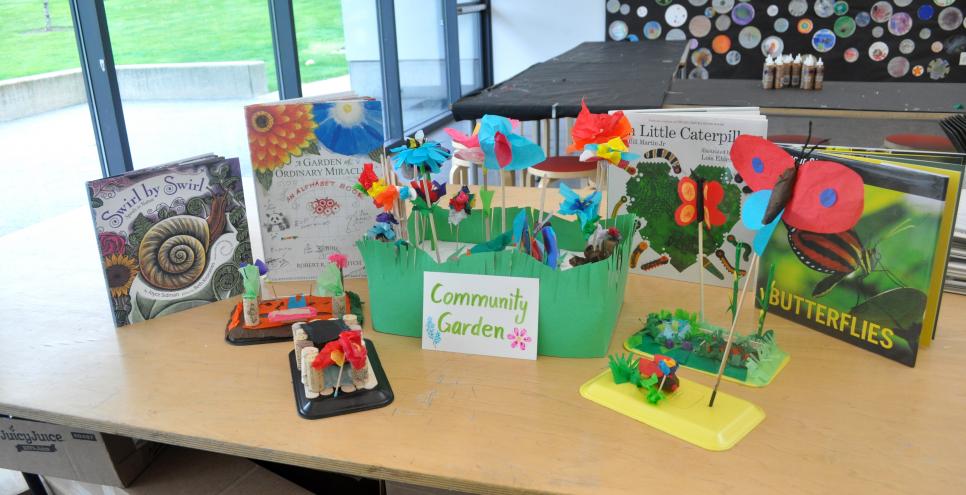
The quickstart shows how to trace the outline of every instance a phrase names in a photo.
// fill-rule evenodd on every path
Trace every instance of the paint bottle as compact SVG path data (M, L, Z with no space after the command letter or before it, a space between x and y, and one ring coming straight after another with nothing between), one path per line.
M775 57L775 89L781 89L785 86L782 86L782 78L785 77L785 57L782 57L780 53L779 55Z
M243 312L244 326L249 327L253 327L260 324L259 306L259 302L257 298L243 298Z
M814 83L815 67L814 58L810 55L806 55L802 66L801 83L801 88L804 90L812 90Z
M791 87L792 61L791 55L783 55L782 61L784 68L782 75L782 87L787 88Z
M800 54L797 54L794 59L792 64L791 79L791 87L795 88L799 88L801 85L802 59Z
M762 78L762 83L763 89L774 89L775 73L775 65L773 60L770 56L766 56L766 59L763 67Z
M815 73L814 90L823 90L824 74L824 66L823 62L821 58L819 58L815 68Z

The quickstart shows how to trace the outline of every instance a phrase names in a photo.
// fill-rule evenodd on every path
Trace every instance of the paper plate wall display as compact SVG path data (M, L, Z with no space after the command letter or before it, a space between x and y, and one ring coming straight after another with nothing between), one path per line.
M820 53L825 53L834 48L836 41L836 36L831 30L822 28L814 33L811 43L813 48Z
M711 29L711 22L709 18L704 16L696 16L691 18L688 27L689 32L696 38L702 38L709 34Z
M878 23L883 23L887 22L893 13L892 5L888 2L884 1L880 1L875 3L870 10L870 15L872 20Z
M911 54L915 49L915 42L910 39L905 39L900 42L899 47L899 53L906 54Z
M709 78L709 74L707 70L702 67L696 67L690 71L688 75L688 79L700 79L705 80Z
M858 27L865 27L869 25L871 21L871 17L868 12L859 12L855 17L855 22Z
M896 78L904 77L910 71L910 64L907 58L899 56L890 60L887 66L887 71L891 77Z
M851 17L844 16L838 18L835 22L833 26L834 31L837 36L843 38L847 38L853 35L856 29L856 25L854 21Z
M847 2L843 1L836 1L833 7L834 14L841 16L846 14L849 10L849 6Z
M731 13L732 20L738 25L745 26L751 23L755 16L755 11L753 6L748 3L741 3L734 7Z
M741 46L747 49L752 49L758 46L762 39L761 32L757 27L751 26L746 26L739 32L738 41Z
M662 26L660 22L656 21L649 21L644 25L643 29L643 33L644 37L650 40L654 40L660 38L662 31Z
M628 4L624 4L620 7L619 11L622 15L626 15L629 14L630 10L630 6Z
M771 17L775 17L779 13L779 9L777 5L771 5L767 7L766 11L767 15Z
M855 47L850 47L844 51L843 56L844 60L849 63L855 63L859 58L859 52Z
M940 11L937 20L939 27L946 31L951 31L960 27L964 19L962 11L956 7L948 7Z
M873 38L877 39L882 37L885 31L883 27L881 26L875 26L871 31Z
M817 17L823 18L831 17L834 13L834 5L833 0L816 0L814 4L814 10Z
M613 14L618 12L621 6L620 0L606 0L605 7L608 12Z
M712 0L712 7L715 12L720 13L727 13L731 11L735 4L734 0Z
M730 65L734 66L739 64L741 60L741 53L735 50L732 50L727 53L726 58L726 62Z
M880 62L884 60L888 56L889 52L889 48L887 44L883 42L879 41L874 43L869 47L868 52L870 59L876 62Z
M608 34L612 40L616 41L620 41L626 38L628 34L628 26L624 21L618 20L611 23L608 28Z
M921 65L917 65L912 68L912 75L915 77L920 77L924 74L925 70L923 66Z
M647 16L648 12L648 10L646 6L641 6L636 9L636 13L638 17L643 18Z
M912 29L913 21L912 17L908 13L902 12L893 14L888 23L888 28L890 33L896 36L902 36L908 33Z
M956 35L946 40L945 47L945 52L949 55L954 56L958 58L960 54L966 50L966 35Z
M660 6L666 6L670 5L672 0L656 0L656 3Z
M701 48L696 50L691 53L691 61L694 66L701 67L707 67L711 62L713 57L711 51L706 48Z
M956 1L957 0L934 0L934 2L937 6L941 7L945 7L953 5Z
M921 20L929 20L935 15L935 10L933 6L927 4L919 7L917 11L917 17Z
M665 13L665 22L672 27L680 27L686 23L688 16L687 10L683 6L676 4L669 6Z
M788 5L788 11L790 15L797 17L804 15L808 10L808 3L804 0L791 0Z
M708 0L688 0L691 5L694 6L698 7L703 6L708 3Z
M920 40L921 39L926 40L930 38L932 33L930 28L922 28L919 33Z
M788 20L784 18L777 18L774 23L774 27L775 31L779 33L783 33L787 31L789 26Z
M905 7L911 4L913 0L894 0L893 3L898 7Z
M669 30L665 37L665 40L670 41L683 41L687 39L687 37L683 30L676 28ZM692 50L695 46L697 40L691 40L695 42L691 44Z
M949 62L944 59L938 58L931 61L928 65L927 69L932 80L939 80L943 79L948 75L950 68Z
M933 53L939 53L942 51L943 47L943 43L939 41L936 41L932 43L930 48Z
M814 25L812 21L808 18L804 18L799 20L797 24L797 28L798 32L802 34L806 34L810 33L813 29Z
M732 22L730 16L726 15L719 15L715 20L715 27L720 31L727 31L731 26Z
M725 54L730 50L732 45L731 40L728 36L722 34L715 37L712 42L712 50L716 53L721 54Z
M783 52L784 46L782 39L776 36L770 36L761 43L761 47L763 55L774 57Z

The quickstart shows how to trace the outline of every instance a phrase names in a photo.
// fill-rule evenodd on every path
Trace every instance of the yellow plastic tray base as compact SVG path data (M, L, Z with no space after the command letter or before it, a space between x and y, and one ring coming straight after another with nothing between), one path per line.
M723 380L742 385L755 388L761 388L771 384L774 380L790 361L790 355L786 354L785 355L773 373L763 382L757 382L742 380L726 375L721 376ZM648 359L653 359L655 355L637 349L630 345L629 341L625 341L623 345L624 349L636 355L645 357ZM710 372L684 364L679 362L680 366L697 372L712 377L716 376L717 372Z
M714 407L707 407L712 388L679 377L680 383L679 389L657 405L648 403L639 389L631 383L615 384L608 369L580 386L580 394L590 400L678 438L711 451L729 450L765 419L765 412L754 404L719 391L716 398Z

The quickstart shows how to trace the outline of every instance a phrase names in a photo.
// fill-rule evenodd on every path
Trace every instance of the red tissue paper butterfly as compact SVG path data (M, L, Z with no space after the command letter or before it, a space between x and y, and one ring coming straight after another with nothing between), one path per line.
M747 197L742 208L742 221L749 229L758 231L752 246L760 257L780 219L793 228L823 234L834 234L851 229L861 217L864 204L864 189L862 179L856 172L841 164L824 160L798 161L777 145L761 137L741 134L731 148L731 159L737 171L754 192Z
M676 209L674 217L677 224L682 227L690 224L696 220L704 223L707 229L724 224L728 218L720 211L719 206L725 195L722 185L716 181L697 181L690 177L685 177L679 180L678 189L678 195L682 204ZM700 187L701 191L700 197L698 191Z

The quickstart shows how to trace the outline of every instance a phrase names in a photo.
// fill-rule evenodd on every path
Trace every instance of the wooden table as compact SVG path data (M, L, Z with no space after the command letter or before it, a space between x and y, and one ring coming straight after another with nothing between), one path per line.
M79 210L0 238L6 278L0 289L8 317L0 332L0 413L259 459L417 484L484 493L549 492L580 493L877 493L953 493L966 487L966 334L966 297L946 294L937 342L920 353L919 366L913 370L777 318L768 321L793 360L770 387L753 389L725 382L722 390L760 404L769 417L731 451L715 453L702 450L581 398L577 387L605 367L605 359L539 358L535 363L421 350L419 340L366 331L377 347L396 395L395 402L383 409L317 421L299 419L294 406L285 343L238 347L223 342L223 329L232 302L225 301L114 331L110 318L87 211ZM696 285L631 275L611 350L617 352L648 311L696 302ZM709 317L725 322L726 290L708 288ZM533 190L510 192L511 199L536 202ZM367 299L366 281L352 280L347 285ZM682 368L682 376L710 385L710 378ZM750 327L754 311L746 311L743 316ZM548 205L560 201L550 189Z

